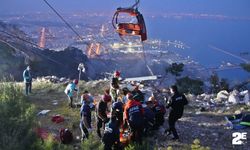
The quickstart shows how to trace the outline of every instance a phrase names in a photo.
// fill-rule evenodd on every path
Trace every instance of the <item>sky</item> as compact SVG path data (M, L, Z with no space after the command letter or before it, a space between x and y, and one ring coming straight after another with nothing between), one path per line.
M230 16L250 16L250 0L141 0L140 9L142 12L159 13L167 12L180 13L197 13L220 14ZM109 12L114 10L118 7L123 6L129 6L134 3L134 0L46 0L54 7L61 12L72 12L81 11L96 12L96 11L100 12L104 11L105 12ZM23 12L35 12L39 11L42 12L46 12L51 11L43 1L44 0L0 0L0 13Z

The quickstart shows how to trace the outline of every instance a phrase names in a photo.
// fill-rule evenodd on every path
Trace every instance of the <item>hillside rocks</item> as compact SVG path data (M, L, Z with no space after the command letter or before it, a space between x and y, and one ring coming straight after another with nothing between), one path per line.
M225 90L220 91L217 95L216 100L218 102L222 102L227 100L229 96L229 93Z
M47 82L54 83L61 83L65 84L70 82L70 79L68 79L64 77L58 78L60 77L52 76L47 76L43 77L39 77L33 80L36 82L44 82L49 83Z
M188 94L187 97L189 101L189 106L190 106L196 110L195 113L197 115L201 114L203 112L215 112L219 114L221 114L225 112L229 112L237 114L237 113L250 110L249 108L250 104L249 99L249 91L247 90L240 92L236 91L238 90L234 90L230 92L225 91L221 91L217 94L205 94L198 95L196 96L192 94Z

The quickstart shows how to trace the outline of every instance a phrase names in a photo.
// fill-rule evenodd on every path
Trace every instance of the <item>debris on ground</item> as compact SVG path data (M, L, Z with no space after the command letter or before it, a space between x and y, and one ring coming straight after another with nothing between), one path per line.
M37 115L38 116L42 115L46 115L47 113L51 111L52 110L44 110L40 111Z
M53 122L58 123L56 124L60 123L64 121L64 117L63 117L60 115L56 115L52 117L51 120Z

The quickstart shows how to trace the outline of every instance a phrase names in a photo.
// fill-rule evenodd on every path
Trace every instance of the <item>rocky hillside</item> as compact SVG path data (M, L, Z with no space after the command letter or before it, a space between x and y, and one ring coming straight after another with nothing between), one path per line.
M249 149L249 142L240 146L232 146L232 132L250 132L250 127L239 130L233 130L228 127L224 117L233 115L241 112L244 114L250 113L250 106L243 104L228 104L225 99L221 102L218 101L218 96L214 95L208 95L204 94L196 96L191 94L187 95L189 103L185 108L184 115L177 123L176 126L180 136L180 141L171 141L172 136L167 136L162 133L168 126L168 108L165 117L165 122L161 129L149 133L149 137L142 139L148 142L153 147L157 147L158 150L166 150L169 146L174 150L198 150L200 148L191 148L191 144L195 139L199 139L202 146L208 146L212 150L220 149L221 150L238 149L245 150ZM69 149L73 149L71 146L75 149L80 149L80 131L78 126L79 122L79 109L77 108L71 109L67 108L66 96L63 92L65 85L63 84L55 84L44 82L34 82L34 93L29 98L32 103L36 106L36 112L38 113L43 110L51 110L46 114L37 116L40 127L46 129L49 133L53 133L54 135L58 135L58 130L63 127L68 127L73 133L74 137L74 141L72 145L69 145ZM98 81L80 82L80 91L88 90L94 97L94 99L98 101L105 88L109 87L109 82L107 81L100 80ZM152 93L162 95L156 91L149 84L142 89L146 95ZM65 118L64 122L57 124L51 121L52 116L56 115L59 114ZM93 130L92 135L94 135L95 139L99 141L95 132L96 122L93 115L92 122ZM158 100L163 100L160 95ZM215 102L210 103L211 99ZM145 91L146 89L150 89L149 91Z
M78 72L77 68L79 63L84 63L88 60L86 56L82 52L82 51L76 48L70 47L62 51L53 51L48 49L42 50L34 47L19 39L12 36L13 35L20 37L25 40L33 42L26 35L15 26L2 23L0 23L0 31L4 31L11 34L9 35L5 33L1 32L0 33L0 78L11 75L17 80L21 80L23 71L27 65L31 65L33 72L33 76L40 76L55 75L59 77L65 77L74 78L78 77ZM84 75L83 79L87 79L86 75Z
M24 47L15 43L15 47L9 43L4 41L0 41L0 53L1 51L0 60L0 77L11 75L17 80L22 80L22 72L27 65L31 65L33 72L33 76L40 76L55 75L59 77L63 77L65 76L71 78L76 78L78 74L77 68L79 63L83 62L83 63L87 61L87 57L83 54L82 54L81 50L74 48L68 48L63 51L56 52L49 50L44 50L42 51L38 49L33 48L32 51L26 51L25 48L29 49L32 47ZM87 79L86 74L83 78Z

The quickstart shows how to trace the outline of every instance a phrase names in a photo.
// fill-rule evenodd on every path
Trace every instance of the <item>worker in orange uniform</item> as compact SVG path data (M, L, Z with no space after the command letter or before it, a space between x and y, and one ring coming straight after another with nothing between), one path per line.
M128 93L127 96L128 101L127 102L125 105L124 110L124 121L125 125L127 123L131 131L131 139L132 141L142 143L142 138L144 122L144 111L142 107L141 103L133 99L133 95L130 93Z

